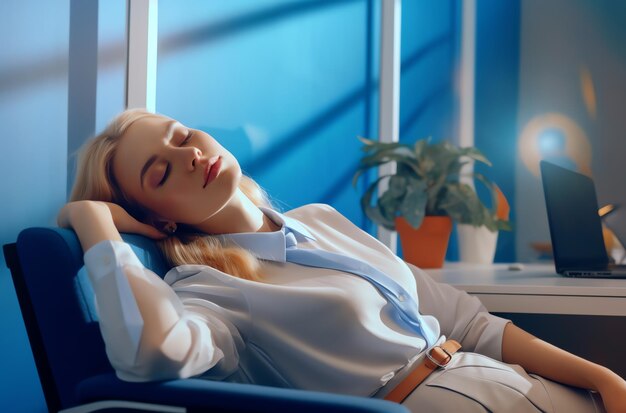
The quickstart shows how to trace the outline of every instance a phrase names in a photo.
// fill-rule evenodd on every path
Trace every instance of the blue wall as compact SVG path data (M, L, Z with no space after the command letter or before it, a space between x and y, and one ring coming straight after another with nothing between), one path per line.
M517 127L519 80L520 30L520 0L509 0L505 2L498 0L478 0L476 14L475 116L474 125L475 146L482 151L493 164L491 168L481 165L477 166L476 171L482 173L498 184L507 198L512 209L510 219L513 223L513 231L499 231L495 262L516 262L515 246L516 222L515 197L515 168L517 156Z
M460 24L459 12L460 0L403 1L402 13L400 107L400 141L411 143L419 139L431 137L434 141L445 140L457 141L458 96L454 86L458 67Z
M0 2L0 86L0 122L5 130L1 138L0 165L0 193L4 194L0 219L0 244L14 242L20 230L27 227L55 225L56 214L66 199L68 185L72 180L74 159L73 153L87 137L103 126L113 114L123 109L124 100L125 34L125 2L88 2L80 0L47 2L32 0ZM43 412L47 411L11 278L2 256L0 260L0 324L3 332L0 336L0 412Z
M0 50L0 122L3 126L0 156L0 191L3 195L0 219L0 245L14 241L20 229L35 225L50 225L54 223L55 213L65 200L67 147L67 120L69 1L43 2L29 1L0 2L0 38L3 44ZM0 364L2 371L0 378L0 411L15 412L45 412L45 406L10 275L1 257L0 266L0 323L2 330L0 337ZM33 22L38 22L37 30L33 30Z

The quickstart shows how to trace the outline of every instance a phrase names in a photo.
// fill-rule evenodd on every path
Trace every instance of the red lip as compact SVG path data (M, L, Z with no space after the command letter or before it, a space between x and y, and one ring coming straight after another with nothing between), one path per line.
M209 159L209 162L205 170L205 181L203 187L204 188L216 178L219 173L221 169L222 157L218 155Z

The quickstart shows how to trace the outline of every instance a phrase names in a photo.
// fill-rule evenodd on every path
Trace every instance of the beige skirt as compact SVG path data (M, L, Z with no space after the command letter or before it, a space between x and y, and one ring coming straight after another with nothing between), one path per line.
M597 394L583 389L563 385L536 375L526 373L520 366L506 364L475 353L460 352L456 354L446 368L435 371L404 401L403 405L413 412L443 413L454 412L513 412L517 413L534 412L605 413L600 397Z

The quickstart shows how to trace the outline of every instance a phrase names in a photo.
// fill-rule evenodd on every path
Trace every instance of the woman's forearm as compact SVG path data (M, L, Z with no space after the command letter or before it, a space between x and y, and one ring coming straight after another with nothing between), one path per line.
M606 368L577 356L550 344L530 334L509 322L504 331L502 350L502 357L504 362L519 365L527 371L558 382L574 386L598 391L605 381L620 378Z
M102 241L122 241L118 226L129 231L142 230L147 233L150 229L130 217L118 206L108 203L92 201L78 201L65 206L59 213L58 224L63 227L72 228L76 233L85 252L85 262L96 297L100 326L112 363L117 370L140 380L178 377L179 371L186 364L198 366L206 370L207 356L213 364L219 355L210 340L207 345L198 344L190 326L194 322L189 322L180 316L184 311L183 304L175 293L160 277L140 265L129 246L105 245L97 251L91 248ZM194 358L191 349L204 354ZM117 262L115 266L108 265L113 261ZM155 228L154 235L159 235Z

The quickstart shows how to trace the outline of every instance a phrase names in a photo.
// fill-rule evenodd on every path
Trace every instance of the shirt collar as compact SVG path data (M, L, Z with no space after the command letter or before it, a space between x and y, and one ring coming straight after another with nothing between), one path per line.
M285 238L287 229L291 230L294 234L298 242L304 242L316 239L308 230L305 225L294 219L286 216L269 208L263 207L258 208L275 223L281 227L280 230L272 232L257 232L239 233L223 234L218 236L221 240L230 241L238 246L247 250L255 256L260 259L282 262L286 262L286 245Z

